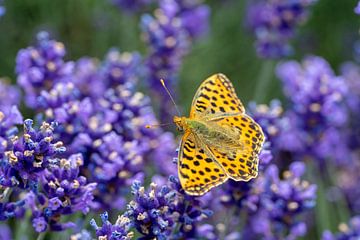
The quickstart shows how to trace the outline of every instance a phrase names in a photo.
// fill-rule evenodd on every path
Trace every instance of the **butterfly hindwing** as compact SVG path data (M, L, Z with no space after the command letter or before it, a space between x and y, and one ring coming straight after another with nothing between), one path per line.
M228 116L215 120L217 124L226 128L231 128L233 132L237 132L239 135L239 147L229 147L224 144L210 145L208 147L218 162L224 169L227 175L231 178L238 181L240 180L247 181L257 176L258 170L258 156L264 141L264 135L259 125L250 117L245 114L241 114L237 116Z
M192 107L190 113L190 118L195 116L212 114L219 113L244 113L245 111L243 105L239 99L236 94L233 86L229 79L225 75L221 74L215 74L204 81L200 86L195 95L192 103Z
M208 151L204 145L198 140L194 134L189 131L186 131L182 139L180 149L178 163L178 171L180 182L184 190L190 195L202 195L207 192L212 188L226 181L228 177L226 175L222 167L217 164L211 156L209 156Z

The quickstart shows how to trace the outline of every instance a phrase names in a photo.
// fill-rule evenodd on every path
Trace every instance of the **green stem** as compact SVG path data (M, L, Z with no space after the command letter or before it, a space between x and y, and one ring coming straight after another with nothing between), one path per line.
M29 210L27 211L26 211L24 219L21 222L21 224L17 224L15 225L14 238L16 240L20 240L25 238L25 236L33 236L29 233L29 225L31 214L30 210ZM30 238L32 237L28 237Z
M257 81L257 86L256 84L254 98L257 103L259 103L263 102L266 98L266 93L268 93L268 91L269 83L273 75L273 71L275 63L275 61L267 60L262 65Z
M339 195L335 206L337 211L339 223L342 222L347 222L349 219L351 214L350 213L346 199L342 191L339 191ZM336 182L334 181L334 177L336 177L336 174L332 166L329 165L331 164L326 164L326 168L327 172L326 176L328 184L332 186L336 186Z
M41 233L40 233L37 238L37 240L43 240L45 237L47 233L46 231Z

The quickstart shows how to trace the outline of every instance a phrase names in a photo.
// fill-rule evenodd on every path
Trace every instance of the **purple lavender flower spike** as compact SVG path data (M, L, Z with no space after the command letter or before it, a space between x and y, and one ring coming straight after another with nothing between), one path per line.
M105 78L108 82L108 87L115 87L119 85L130 84L128 83L134 84L138 82L138 78L142 75L143 70L141 67L141 57L139 53L133 52L135 53L126 52L120 53L120 51L116 49L111 49L107 54L105 59L103 68L102 70Z
M187 195L181 187L179 180L175 176L170 176L168 182L159 188L155 183L151 183L149 192L138 182L134 182L132 188L135 199L128 204L128 209L125 213L139 233L143 235L142 239L147 239L156 237L158 239L198 239L204 236L209 236L209 239L215 239L215 230L206 226L201 224L201 221L212 215L212 211L204 208L203 203L197 198Z
M129 218L133 223L138 232L144 236L144 239L154 238L161 239L166 239L171 233L171 228L174 224L171 214L170 204L174 201L175 195L167 185L163 186L160 190L153 182L150 186L151 188L149 192L145 192L144 188L140 182L135 182L132 186L132 192L134 195L134 200L129 203L125 216Z
M359 81L360 73L360 68L357 64L350 62L345 62L341 67L341 73L345 80L345 83L348 87L348 92L345 97L346 102L349 110L349 129L351 129L347 134L349 135L349 139L348 144L350 148L354 150L359 148L360 144L360 125L358 120L360 119L360 114L358 110L360 107L360 85Z
M72 155L67 159L60 159L60 166L56 166L46 169L44 176L40 179L39 183L42 187L42 191L33 191L27 195L27 204L32 211L33 219L33 226L37 232L44 232L48 227L53 231L61 231L68 228L72 228L76 225L71 222L59 222L59 216L72 214L76 212L88 213L93 203L93 192L96 187L96 183L88 183L85 177L79 175L79 167L83 164L83 160L81 154Z
M5 1L1 0L0 1L0 17L1 17L6 13L6 9L3 5L4 3L3 2Z
M279 58L290 55L293 52L289 42L294 36L296 31L297 26L305 22L308 17L308 8L317 1L315 0L260 0L250 4L248 9L247 22L257 39L256 44L257 53L260 57L267 58Z
M348 94L349 90L343 77L336 76L326 61L319 57L308 57L301 64L297 62L293 61L286 62L279 65L277 70L277 74L284 84L284 92L291 102L292 106L284 115L291 120L290 128L292 132L298 136L293 135L293 139L302 141L298 144L303 146L295 151L297 156L302 156L311 154L322 163L328 158L332 159L338 164L346 164L347 159L342 158L345 155L349 155L346 137L342 130L348 120L348 112L345 102L345 98ZM287 134L287 138L292 137Z
M357 4L357 5L354 10L354 12L358 15L360 15L360 0Z
M9 226L5 224L0 224L0 239L13 239L12 234L12 232Z
M84 229L82 230L78 233L71 235L70 239L73 240L91 240L93 239L90 232Z
M176 85L179 70L183 56L188 52L190 42L188 32L183 29L181 20L175 16L174 11L169 7L157 10L155 18L149 15L143 15L141 22L142 29L144 33L146 43L149 47L149 55L146 61L149 74L149 85L154 92L159 93L159 89L163 89L159 79L164 79L169 85L170 89L174 89ZM172 113L168 113L169 109L174 109L172 106L168 96L164 93L156 100L161 103L161 119L166 121L175 114ZM171 1L171 7L178 8L175 2Z
M0 78L0 111L5 112L9 111L9 107L10 108L15 105L18 106L20 102L21 95L19 89L15 86L8 85L5 79Z
M333 234L328 230L324 231L323 235L322 236L322 240L340 240L359 239L360 237L360 218L359 216L355 216L350 219L349 224L345 223L341 223L339 226L339 232Z
M134 233L130 231L131 223L130 219L124 215L118 216L118 218L115 224L111 224L111 223L108 219L108 214L109 213L105 212L101 215L102 225L100 228L96 223L94 219L90 220L90 225L94 228L96 232L96 236L100 239L101 238L105 238L109 240L129 240L133 238L134 234Z
M142 10L142 9L151 4L155 1L153 0L112 0L112 3L119 8L119 9L128 11L129 12L134 12Z
M5 156L2 168L4 174L1 179L1 183L3 186L12 187L17 186L21 188L28 188L31 183L37 181L46 168L57 164L58 160L54 157L59 154L63 153L65 149L60 141L54 143L54 138L53 133L56 123L49 124L44 122L38 131L32 127L33 121L29 119L24 121L24 136L19 138L16 137L12 139L12 147L4 153Z
M63 59L65 55L65 48L63 44L49 39L48 33L44 32L40 32L37 36L37 47L29 47L29 48L20 50L17 56L16 63L16 72L18 76L18 83L26 93L25 102L29 107L35 108L38 105L36 100L41 90L48 90L57 82L65 81L73 71L73 62L65 62Z
M24 213L25 213L25 209L24 204L25 206L25 201L23 200L19 200L15 202L8 202L4 203L0 202L0 221L4 221L9 219L10 218L19 218L23 217ZM0 198L0 200L3 200L3 197L1 193Z
M306 212L314 207L316 194L316 186L309 183L301 178L305 171L305 165L301 162L295 162L290 165L289 170L283 173L283 180L279 176L279 171L276 165L271 165L266 168L265 172L252 182L247 183L230 181L225 187L225 191L221 199L225 206L237 206L239 212L244 211L249 217L246 223L245 231L241 234L244 239L255 239L259 238L272 239L296 239L297 237L304 236L306 232L306 224L301 220L301 216Z
M146 15L142 16L141 26L145 37L145 41L149 47L146 61L149 77L149 85L157 97L159 91L162 87L159 79L164 79L168 84L171 89L176 89L177 81L180 68L183 57L188 53L192 40L206 33L208 28L208 20L210 13L209 7L199 1L169 0L160 0L159 7L155 12L154 16ZM161 105L160 114L162 121L169 121L175 113L168 110L174 108L165 92L157 100Z
M94 61L83 59L84 64L78 63L75 68L77 82L58 82L50 91L42 91L38 99L38 103L44 109L46 120L57 120L62 125L56 130L68 147L70 153L82 152L86 157L86 161L82 169L90 181L95 181L99 183L96 196L97 208L108 209L122 209L125 205L124 195L129 191L129 187L134 180L142 180L144 176L143 172L145 161L154 161L154 165L158 167L163 174L174 165L170 162L176 152L169 149L156 147L161 144L165 144L175 149L173 135L168 133L163 135L162 129L146 129L146 124L156 124L156 119L150 104L150 99L141 93L135 91L135 83L141 71L135 64L139 59L136 54L120 53L112 49L103 64L95 69ZM101 80L102 84L98 89L103 91L100 95L89 92L87 80L94 81ZM84 74L87 67L91 74ZM81 65L85 68L80 71Z

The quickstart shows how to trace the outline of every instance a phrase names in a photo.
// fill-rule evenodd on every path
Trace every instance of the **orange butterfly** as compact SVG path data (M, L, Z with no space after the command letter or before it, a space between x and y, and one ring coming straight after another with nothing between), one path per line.
M224 74L215 74L204 81L197 91L194 97L189 117L184 117L174 116L174 122L184 133L181 143L178 160L178 172L181 185L188 195L202 195L209 191L210 189L223 183L229 178L238 181L248 181L258 175L258 155L262 147L264 140L264 135L260 126L250 117L246 113L243 105L237 96L230 80Z

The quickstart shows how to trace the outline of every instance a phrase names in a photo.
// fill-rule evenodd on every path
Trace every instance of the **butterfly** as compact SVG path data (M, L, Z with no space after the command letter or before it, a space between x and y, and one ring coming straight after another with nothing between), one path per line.
M247 181L258 176L258 156L263 144L265 138L261 128L252 118L245 113L245 108L236 94L233 86L229 79L223 74L215 74L205 80L198 89L193 99L189 117L184 117L174 116L174 122L180 130L184 132L179 149L178 164L178 174L181 185L187 194L192 195L199 196L204 194L214 187L224 183L228 178L238 181Z

